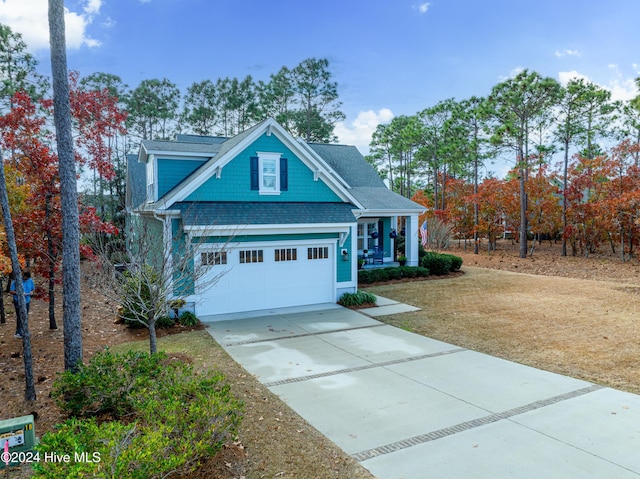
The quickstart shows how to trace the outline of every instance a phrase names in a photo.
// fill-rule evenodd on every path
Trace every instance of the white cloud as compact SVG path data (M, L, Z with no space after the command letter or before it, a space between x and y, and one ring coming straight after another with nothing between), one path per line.
M560 72L558 75L560 83L564 86L573 78L580 79L593 83L611 92L611 99L615 101L619 100L626 101L636 97L638 93L634 79L635 78L625 77L616 64L611 64L607 67L612 71L614 76L605 84L598 83L587 76L576 71Z
M500 76L498 77L500 82L515 78L518 74L522 73L525 69L525 68L521 66L517 66L509 72L508 76Z
M563 72L559 72L558 77L560 82L562 86L566 86L570 80L575 79L582 79L588 82L593 82L585 75L581 74L574 70L574 71Z
M48 0L0 0L0 22L9 26L13 31L21 34L29 49L33 51L49 47L48 10ZM73 12L65 7L65 18L66 40L67 48L76 49L84 45L91 47L99 46L100 42L87 35L87 28L92 22L95 15L99 14L102 4L102 0L86 0L81 12Z
M559 58L566 56L573 56L578 57L578 58L582 56L582 53L577 50L566 49L564 50L558 50L555 52L555 56Z
M430 6L430 3L423 3L419 5L418 9L421 14L423 14L427 12Z
M357 118L348 125L344 122L340 122L335 125L334 131L338 138L340 143L356 146L363 154L368 154L372 135L379 124L387 123L392 120L395 115L390 109L384 108L376 112L372 110L364 111L359 112Z

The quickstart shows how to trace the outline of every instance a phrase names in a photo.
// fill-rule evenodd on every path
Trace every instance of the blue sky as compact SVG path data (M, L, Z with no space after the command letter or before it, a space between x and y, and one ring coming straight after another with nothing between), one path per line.
M69 67L85 75L100 71L119 75L132 89L143 79L167 77L184 91L191 83L209 78L253 76L255 80L266 80L283 66L293 67L307 57L328 57L347 119L335 129L342 143L355 144L365 151L375 125L402 114L412 114L447 98L461 99L489 94L491 87L524 67L565 82L572 76L582 76L611 90L615 99L629 99L637 94L633 80L640 75L640 2L636 0L541 0L533 1L517 0L320 0L65 0ZM39 62L42 74L50 74L47 23L47 0L0 0L0 21L21 33Z

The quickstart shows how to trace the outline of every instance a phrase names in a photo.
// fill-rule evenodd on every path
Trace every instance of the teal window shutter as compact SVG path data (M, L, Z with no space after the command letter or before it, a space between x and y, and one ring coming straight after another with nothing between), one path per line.
M259 190L259 157L250 157L250 172L251 190Z
M280 191L288 191L288 162L286 158L280 158Z

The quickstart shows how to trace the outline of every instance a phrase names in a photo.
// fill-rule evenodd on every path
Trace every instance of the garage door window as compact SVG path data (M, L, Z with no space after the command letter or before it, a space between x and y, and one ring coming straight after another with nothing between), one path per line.
M201 263L208 266L217 265L227 265L227 252L223 251L224 252L205 252L201 253Z
M290 261L297 261L297 248L283 248L281 249L275 249L275 262Z
M328 252L329 248L327 247L311 247L309 248L308 249L308 259L310 260L321 259L326 259L330 256Z
M250 263L263 263L263 250L243 250L239 252L239 261L241 264Z

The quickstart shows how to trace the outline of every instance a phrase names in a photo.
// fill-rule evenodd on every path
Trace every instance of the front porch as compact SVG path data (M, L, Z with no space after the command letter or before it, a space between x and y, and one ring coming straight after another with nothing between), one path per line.
M398 266L397 257L403 254L407 259L406 265L418 266L418 215L396 216L381 216L371 217L363 215L358 218L357 229L357 252L358 264L362 263L363 268ZM397 245L402 240L400 244L405 247Z

